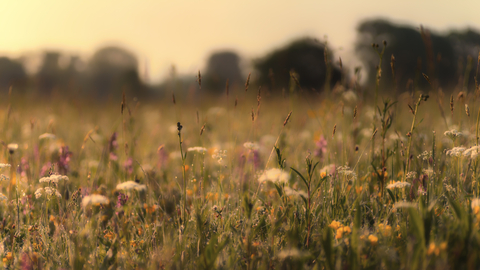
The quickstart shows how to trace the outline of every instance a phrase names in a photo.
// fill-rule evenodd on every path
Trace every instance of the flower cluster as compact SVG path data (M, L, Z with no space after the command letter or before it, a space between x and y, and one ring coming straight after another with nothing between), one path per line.
M336 239L340 239L345 235L347 235L351 233L351 229L349 226L345 226L339 222L334 220L334 222L333 220L329 226L329 227L335 230L336 232Z
M265 181L269 181L275 183L287 183L289 179L289 173L277 168L273 168L265 171L261 174L258 180L261 183Z
M42 183L53 183L58 184L59 181L67 181L69 180L68 176L55 174L47 177L44 177L40 178L39 182Z
M402 188L411 186L411 184L407 182L394 182L390 184L385 188L389 189L393 189L397 188L400 189Z
M139 191L145 191L146 189L146 185L142 185L137 183L134 181L127 181L117 185L116 188L118 190L134 190L132 189Z

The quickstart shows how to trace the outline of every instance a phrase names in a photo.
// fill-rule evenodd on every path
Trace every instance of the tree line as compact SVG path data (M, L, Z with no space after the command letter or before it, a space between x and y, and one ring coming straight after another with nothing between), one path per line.
M340 59L326 42L311 38L299 39L262 57L252 60L252 81L271 93L287 93L294 87L299 87L302 91L313 93L329 91L339 85L354 87L361 70L365 77L362 85L363 91L371 91L380 75L379 91L393 93L401 93L417 87L424 88L428 86L422 75L426 74L433 82L444 87L444 91L451 91L457 89L466 91L474 87L480 43L480 34L473 29L436 33L420 27L395 24L386 20L365 20L358 25L355 52L361 63L359 67L345 67ZM178 77L172 68L172 77L157 85L148 85L139 76L138 61L134 53L120 47L106 47L99 50L86 62L76 56L65 56L58 52L44 52L39 70L32 75L27 74L24 63L25 59L13 59L0 56L0 92L6 92L11 87L24 92L33 92L47 96L53 93L74 93L104 97L115 95L124 91L140 98L154 94L159 95L173 89L187 91L193 84L198 83L198 76ZM212 94L220 94L226 91L227 84L231 87L240 87L245 84L247 76L241 68L245 61L234 51L214 52L209 58L205 70L201 71L202 90Z

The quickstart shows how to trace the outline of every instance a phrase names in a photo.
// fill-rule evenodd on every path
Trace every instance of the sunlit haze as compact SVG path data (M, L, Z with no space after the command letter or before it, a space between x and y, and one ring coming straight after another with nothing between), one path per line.
M125 1L74 1L46 0L40 1L4 1L0 3L0 54L17 57L27 53L36 53L48 50L56 50L70 54L77 54L86 59L97 49L106 45L119 45L135 53L141 63L139 68L144 74L146 68L151 82L158 82L166 76L173 64L181 74L193 74L204 67L207 57L215 50L234 49L246 60L261 56L273 49L284 45L294 38L309 36L324 40L325 35L336 56L341 56L346 64L355 64L352 51L356 36L355 29L359 22L368 18L387 18L395 22L418 26L422 24L434 31L444 31L469 27L480 28L480 1L438 1L388 1L358 0L340 1L285 1L281 0L247 1ZM243 64L248 68L248 60Z

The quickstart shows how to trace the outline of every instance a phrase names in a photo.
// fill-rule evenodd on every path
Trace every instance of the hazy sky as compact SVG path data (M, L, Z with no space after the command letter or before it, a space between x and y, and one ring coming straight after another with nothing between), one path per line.
M314 1L306 0L287 1L279 0L215 0L172 0L164 1L84 0L80 1L48 0L34 1L6 0L0 2L0 54L17 56L23 53L53 49L68 53L75 53L87 58L97 49L106 45L120 45L134 52L142 64L140 70L148 66L150 78L155 81L167 76L173 63L181 74L192 74L205 67L205 62L211 52L221 49L233 49L246 59L258 57L275 48L283 46L296 37L310 36L322 39L326 35L331 46L346 64L353 62L352 51L356 36L355 29L358 23L364 19L375 17L389 18L396 22L407 23L414 26L423 25L433 30L440 31L463 28L469 26L480 30L480 0L403 0L399 1L347 0Z

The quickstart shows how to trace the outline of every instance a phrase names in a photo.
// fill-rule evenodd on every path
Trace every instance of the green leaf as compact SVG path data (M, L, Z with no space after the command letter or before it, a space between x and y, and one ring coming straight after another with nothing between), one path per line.
M309 186L307 181L302 174L292 167L290 167L291 169L292 170L296 173L298 174L305 184L308 189Z

